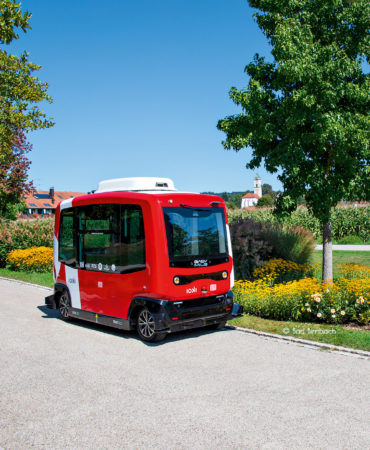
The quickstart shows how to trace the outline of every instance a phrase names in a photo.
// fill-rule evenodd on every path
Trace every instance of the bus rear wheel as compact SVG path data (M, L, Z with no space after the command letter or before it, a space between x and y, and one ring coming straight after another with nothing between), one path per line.
M69 321L71 319L68 311L71 305L69 297L67 292L62 292L64 293L60 296L59 303L59 310L60 318L65 321Z
M166 337L166 333L155 332L155 325L153 317L149 309L145 307L145 308L141 309L137 318L137 331L139 336L141 340L148 342L158 342L162 340Z

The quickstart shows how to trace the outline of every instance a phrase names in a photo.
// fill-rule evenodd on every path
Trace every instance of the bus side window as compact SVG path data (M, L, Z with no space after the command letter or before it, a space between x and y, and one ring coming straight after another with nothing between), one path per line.
M145 245L144 228L142 211L140 206L122 205L121 216L121 266L131 267L136 266L141 269L145 267Z
M76 260L76 249L74 243L74 217L73 210L70 208L61 211L60 225L59 242L59 260L65 264L71 266L75 266Z
M87 270L114 273L128 273L145 269L145 247L143 217L141 207L136 205L108 204L78 206L76 219L78 234L78 255L79 267Z
M114 205L104 204L102 205L89 205L78 208L79 259L85 269L90 270L96 270L111 271L112 266L119 267L119 223L120 205Z

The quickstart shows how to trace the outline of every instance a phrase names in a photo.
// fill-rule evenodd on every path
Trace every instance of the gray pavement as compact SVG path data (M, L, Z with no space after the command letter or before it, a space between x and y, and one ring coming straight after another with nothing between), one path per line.
M370 251L370 245L332 245L332 249L334 250L349 251ZM316 245L315 248L317 250L321 250L323 249L323 245L322 244L320 245Z
M136 339L135 335L81 322L65 323L58 319L57 314L44 308L43 303L46 290L0 280L0 315L1 325L0 354L0 448L15 449L36 447L41 449L90 448L108 449L115 448L195 449L234 448L280 449L285 448L369 448L370 437L369 426L369 360L323 351L224 329L218 332L194 331L171 336L162 343L148 345Z

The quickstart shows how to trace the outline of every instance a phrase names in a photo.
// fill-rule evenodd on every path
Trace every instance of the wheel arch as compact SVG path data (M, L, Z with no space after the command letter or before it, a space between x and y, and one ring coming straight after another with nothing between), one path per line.
M68 287L63 284L59 283L58 283L54 285L54 299L56 307L57 310L59 307L59 302L62 295L66 292L71 302L71 296Z
M162 301L160 300L142 297L136 297L132 299L129 309L128 318L130 321L130 326L135 330L136 322L140 310L146 307L148 308L150 312L155 313L159 312L162 307Z

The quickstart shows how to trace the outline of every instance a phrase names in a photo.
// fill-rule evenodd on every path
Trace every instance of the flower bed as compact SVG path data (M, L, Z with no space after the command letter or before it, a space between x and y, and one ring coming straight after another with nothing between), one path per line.
M340 277L329 285L319 282L314 276L307 276L301 279L297 279L301 274L310 273L313 269L306 265L302 266L289 262L283 263L277 260L272 260L264 267L254 272L254 281L236 281L234 289L234 300L243 305L246 313L265 318L279 320L291 320L313 322L336 323L344 323L354 321L363 324L368 324L370 317L370 270L369 266L351 265L341 266L339 270ZM277 282L284 276L292 281Z
M21 250L22 249L14 250L8 253L7 258L7 265L11 270L33 272L48 272L52 270L53 264L53 249L46 247L33 247L33 248Z
M20 220L13 221L5 220L0 220L0 267L5 267L8 253L13 250L20 249L28 249L34 247L39 247L43 246L52 248L53 240L54 218L46 218L44 219Z

